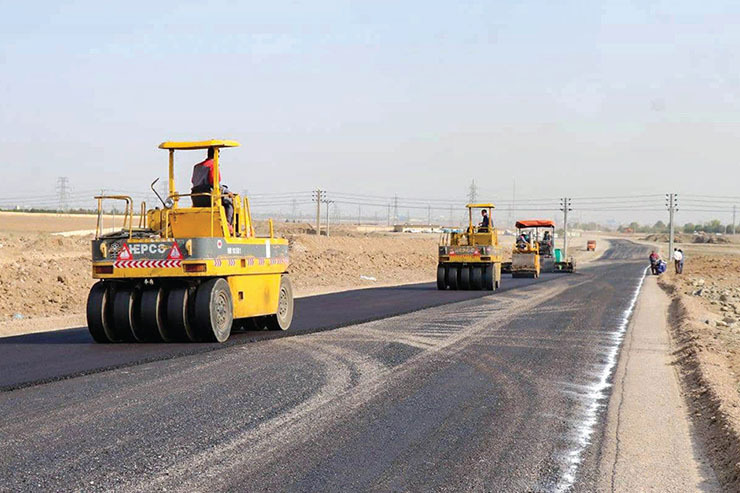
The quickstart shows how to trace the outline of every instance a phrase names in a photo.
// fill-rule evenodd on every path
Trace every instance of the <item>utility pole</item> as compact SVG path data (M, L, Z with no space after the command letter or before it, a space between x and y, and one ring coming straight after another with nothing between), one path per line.
M563 211L564 216L563 223L563 234L564 238L563 243L563 258L567 259L568 232L568 212L572 210L571 206L572 204L570 198L565 197L561 199L561 206L560 210Z
M668 259L673 259L674 239L674 214L677 210L677 194L673 193L668 193L670 194L666 194L666 206L669 212L669 238Z
M515 218L516 194L516 182L517 181L513 180L512 197L512 201L510 211L509 209L508 220L509 224L511 224Z
M469 187L469 194L468 192L469 203L476 203L477 201L477 187L474 180L473 178Z
M361 205L358 205L358 226L361 225L361 218L362 216Z
M398 197L396 194L394 197L394 214L393 219L394 224L398 222Z
M57 181L56 189L58 197L59 207L58 205L60 211L65 211L68 209L69 191L69 181L68 177L59 177Z
M732 230L732 234L735 235L736 235L736 205L733 205L733 211Z
M431 226L431 207L432 206L428 205L428 219L427 224Z
M319 189L313 192L313 201L317 203L316 214L316 235L320 235L320 226L321 204L325 196L325 192Z
M297 202L295 198L293 199L292 200L292 221L295 222L296 220Z
M449 207L449 219L450 227L454 227L453 220L453 207L451 204Z
M326 204L326 236L329 237L330 216L329 215L330 204L334 203L334 201L330 200L329 200L325 198L322 202ZM326 195L324 192L324 196L326 197Z

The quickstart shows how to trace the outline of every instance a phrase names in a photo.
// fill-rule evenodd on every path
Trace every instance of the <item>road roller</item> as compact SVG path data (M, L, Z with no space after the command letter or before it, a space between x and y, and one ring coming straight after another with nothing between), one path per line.
M465 205L468 211L469 223L467 229L460 231L450 231L443 234L438 248L437 285L438 290L494 290L500 287L501 279L502 251L499 246L498 233L492 222L492 212L495 205L488 203ZM479 211L485 211L484 220L478 225L474 225L473 214Z
M571 258L563 258L561 250L554 247L555 229L554 221L547 219L531 219L516 221L517 235L512 251L512 259L510 269L512 277L521 277L538 278L542 272L551 273L555 272L562 273L575 273L575 261Z
M140 342L225 342L235 327L266 330L288 330L293 317L293 294L289 274L288 240L276 236L270 219L268 236L256 236L248 198L229 192L225 186L213 186L213 177L220 181L219 157L222 149L240 146L238 142L227 140L209 140L194 142L164 142L158 147L168 152L169 164L168 195L156 192L156 179L151 187L159 202L151 209L141 202L139 211L135 212L132 197L124 195L97 195L97 231L92 242L92 277L99 280L91 289L87 301L87 323L92 338L99 343ZM206 151L206 156L196 157L210 179L210 186L181 193L177 191L175 181L175 151ZM125 206L121 228L105 228L103 210L112 201Z

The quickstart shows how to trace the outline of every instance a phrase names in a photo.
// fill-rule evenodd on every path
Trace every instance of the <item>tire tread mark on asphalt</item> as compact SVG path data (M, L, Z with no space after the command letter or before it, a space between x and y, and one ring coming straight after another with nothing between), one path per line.
M397 367L382 372L358 386L336 394L309 410L303 407L268 421L213 449L204 451L169 469L169 473L127 486L123 491L137 491L158 489L172 482L172 478L181 478L173 485L182 491L193 490L206 483L213 485L227 471L239 468L242 474L247 472L244 468L256 468L259 462L268 460L277 443L282 447L294 446L299 442L305 442L331 424L332 415L339 410L349 413L383 393L387 384L407 375L420 363L431 359L441 352L456 354L461 351L470 343L471 335L489 328L486 318L449 338L413 357ZM534 291L539 290L543 292L529 297L530 302L538 299L542 302L555 296L569 287L569 283L549 288L544 285L534 286ZM510 319L529 308L509 300L509 309L505 311L498 310L492 315L497 321ZM225 465L219 465L216 457L232 456L237 449L239 454ZM313 334L293 343L298 344L319 334ZM352 326L353 331L361 331L362 326ZM240 463L245 457L250 458L247 464ZM181 482L184 477L190 478L191 482ZM505 301L503 297L497 300L500 304ZM370 325L378 325L377 320Z
M32 378L26 381L0 385L0 392L6 392L28 387L110 371L118 370L130 367L159 361L163 361L221 350L231 347L277 339L287 338L322 332L408 314L427 309L451 304L462 303L488 296L496 296L496 293L509 293L535 284L522 284L524 285L506 286L490 293L480 292L469 292L477 297L458 300L438 300L434 302L423 303L409 308L400 308L390 313L356 318L338 323L323 324L315 327L293 331L286 331L237 333L224 343L181 344L177 350L172 350L172 345L162 344L163 348L170 349L167 353L138 358L117 364L101 364L99 367L67 372L62 374L39 378ZM548 282L560 277L558 275L539 279L539 283ZM422 283L397 286L400 288L424 285L430 283ZM316 296L316 298L344 294L341 292ZM36 333L27 335L33 338L42 337L45 333ZM26 336L13 336L0 343L18 339Z

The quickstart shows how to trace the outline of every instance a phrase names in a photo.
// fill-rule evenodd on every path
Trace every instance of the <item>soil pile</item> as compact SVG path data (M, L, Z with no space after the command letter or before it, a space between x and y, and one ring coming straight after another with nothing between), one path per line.
M725 236L710 234L693 234L675 233L674 238L676 243L716 244L728 244L733 242ZM644 241L662 243L669 243L669 235L664 233L659 234L650 234L640 239Z
M740 257L732 255L692 255L686 264L683 276L667 275L661 279L661 284L673 297L671 320L677 359L701 439L713 462L714 469L728 491L738 491L740 487L740 385Z

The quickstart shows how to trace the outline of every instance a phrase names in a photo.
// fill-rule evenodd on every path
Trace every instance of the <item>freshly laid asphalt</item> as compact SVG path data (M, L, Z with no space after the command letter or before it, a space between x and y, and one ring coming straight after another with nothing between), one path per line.
M507 289L496 293L442 292L422 286L351 292L309 309L311 299L301 300L297 322L310 315L323 324L297 326L296 336L244 344L256 335L243 335L233 344L186 355L149 353L156 361L137 364L130 351L171 351L170 347L95 345L84 341L84 333L70 331L71 340L34 355L35 346L55 346L51 343L13 342L0 356L36 362L22 371L2 360L2 374L27 372L10 382L29 382L47 357L62 371L50 372L58 378L68 369L55 360L54 351L76 350L65 357L84 359L101 351L94 373L26 386L0 393L0 490L179 491L595 491L607 400L598 390L621 326L645 266L644 248L615 241L608 259L574 275L553 275L547 282L504 279ZM104 371L107 352L124 361L122 368ZM357 320L377 319L361 325L340 317L340 313L353 312Z
M0 390L5 390L95 372L219 349L226 347L218 343L130 344L95 345L86 327L0 338ZM297 299L295 303L295 316L290 329L284 332L252 331L234 333L226 346L280 337L293 336L355 324L402 314L439 305L483 297L491 293L483 291L438 291L434 282L390 287L355 290ZM506 275L499 292L526 286L537 281L529 279L513 279ZM543 274L539 282L559 276L563 274Z

